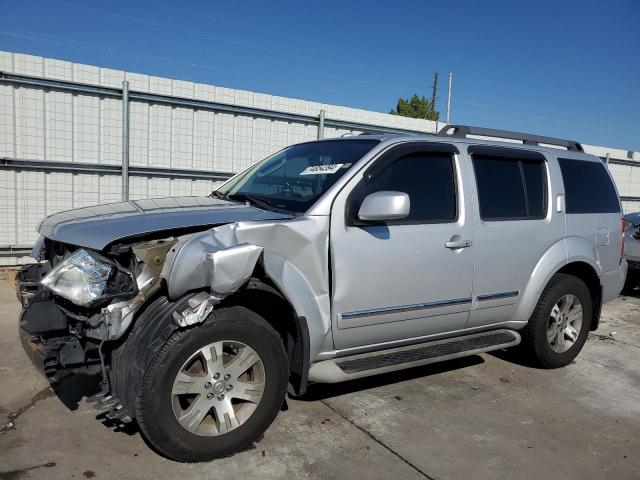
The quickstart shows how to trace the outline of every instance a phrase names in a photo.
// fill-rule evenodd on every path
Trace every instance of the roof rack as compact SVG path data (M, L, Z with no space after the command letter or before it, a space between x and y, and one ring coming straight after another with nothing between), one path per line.
M577 142L549 137L509 131L479 127L464 125L447 125L437 133L441 136L450 136L458 138L466 138L470 135L508 139L521 141L526 145L550 145L563 147L570 151L584 152L583 148L581 144Z

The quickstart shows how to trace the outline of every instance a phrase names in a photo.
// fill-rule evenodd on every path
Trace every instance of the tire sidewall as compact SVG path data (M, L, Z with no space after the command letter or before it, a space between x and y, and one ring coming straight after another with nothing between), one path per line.
M553 368L561 367L570 363L578 354L584 345L586 341L590 328L592 319L592 301L589 291L584 283L580 280L571 276L566 276L565 280L555 285L550 293L547 297L545 304L541 310L541 315L538 320L536 340L535 348L541 361L547 366ZM560 299L566 294L572 294L578 297L582 306L583 314L582 325L577 339L571 347L567 351L560 353L554 351L551 347L547 338L547 329L552 309Z
M138 401L138 416L142 418L145 432L155 446L165 455L184 461L206 460L229 454L249 444L267 428L281 407L288 381L286 356L279 335L260 317L245 309L234 308L232 318L215 318L185 332L179 332L177 338L170 339L154 361L144 381ZM202 347L220 340L242 342L255 350L262 360L265 371L265 388L260 401L254 412L243 424L226 434L210 437L193 434L182 427L174 415L171 394L174 380L179 370L190 357Z

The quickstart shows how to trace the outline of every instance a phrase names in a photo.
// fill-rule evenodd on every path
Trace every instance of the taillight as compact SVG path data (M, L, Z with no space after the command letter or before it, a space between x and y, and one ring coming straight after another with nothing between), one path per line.
M619 266L620 266L624 257L624 250L625 230L625 223L624 216L621 220L621 240L620 255Z

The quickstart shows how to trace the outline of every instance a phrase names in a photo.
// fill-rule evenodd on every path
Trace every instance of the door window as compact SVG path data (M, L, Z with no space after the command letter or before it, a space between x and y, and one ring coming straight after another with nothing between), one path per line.
M423 153L413 153L402 157L389 164L365 185L365 195L380 191L396 191L408 194L410 199L410 212L408 216L400 220L385 222L389 224L443 223L456 221L457 215L457 205L453 163L451 155L431 152Z
M537 160L479 155L473 155L473 162L479 199L480 213L481 218L488 221L507 220L540 219L546 215L546 180L543 162Z

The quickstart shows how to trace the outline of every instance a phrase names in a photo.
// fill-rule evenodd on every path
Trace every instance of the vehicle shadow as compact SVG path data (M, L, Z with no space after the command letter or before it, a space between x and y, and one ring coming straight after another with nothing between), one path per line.
M435 375L450 371L466 368L484 363L484 359L478 355L473 355L467 357L415 367L409 369L386 373L340 383L332 384L310 384L305 395L296 398L296 400L305 401L317 401L337 397L356 392L392 384Z
M538 369L542 368L534 361L532 355L525 351L521 344L512 348L493 351L491 352L487 352L487 355L490 355L504 361L528 368Z
M64 376L50 386L57 398L71 411L77 411L84 399L91 409L95 406L88 400L100 392L102 376L98 373L75 373ZM132 436L139 431L137 424L133 422L127 424L117 420L112 420L106 417L107 412L96 410L96 419L100 421L106 427L117 432L122 432Z
M640 299L640 288L636 288L631 291L626 291L623 295L622 293L618 296L623 299L626 297L636 299Z
M94 395L100 391L101 376L94 374L72 374L65 376L51 385L52 390L61 402L71 411L77 411L83 398L88 398Z

